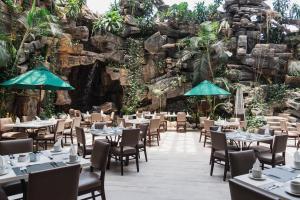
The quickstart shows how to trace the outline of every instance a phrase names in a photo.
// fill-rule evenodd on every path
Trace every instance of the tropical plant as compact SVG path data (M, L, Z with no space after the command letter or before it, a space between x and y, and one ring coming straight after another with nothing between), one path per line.
M290 11L289 16L291 19L300 19L300 5L295 3L291 6L291 7Z
M269 85L266 90L266 103L271 104L280 104L280 105L284 103L285 101L286 96L287 92L287 86L283 84L272 84L274 85Z
M265 123L267 123L265 119L261 117L251 116L247 116L247 129L249 130L253 130L257 128L259 128L265 125L267 124Z
M290 1L291 0L273 0L272 5L273 3L273 9L279 13L280 13L282 17L286 17L288 9L289 9Z
M43 35L56 35L61 34L61 31L57 21L56 17L50 14L49 13L47 9L43 8L36 7L36 1L34 0L31 9L19 18L18 21L22 24L25 29L25 33L24 34L21 42L18 49L13 66L15 66L18 64L19 58L22 52L25 41L30 37L34 39L38 36Z
M93 32L102 31L100 32L105 32L105 31L117 34L121 32L123 27L123 18L119 13L118 11L109 11L103 16L97 19L93 24Z
M68 0L66 1L65 10L66 16L70 19L77 19L78 17L81 13L81 9L85 2L85 0Z
M205 22L200 25L200 29L198 33L197 42L198 46L206 52L207 60L210 72L212 79L214 78L214 74L213 69L211 62L211 49L212 45L216 43L218 39L219 22Z
M188 3L186 2L182 2L178 4L174 4L171 6L165 11L159 12L158 14L161 21L167 20L171 21L182 22L189 22L194 19L194 13L190 10L188 8Z

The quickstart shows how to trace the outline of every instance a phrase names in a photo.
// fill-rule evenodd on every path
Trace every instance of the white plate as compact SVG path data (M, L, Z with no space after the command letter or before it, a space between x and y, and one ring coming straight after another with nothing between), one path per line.
M290 190L290 187L286 187L285 189L285 193L286 192L289 194L300 197L300 190L299 193L295 193Z
M80 159L78 157L78 160L74 162L67 161L66 163L69 164L75 164L80 163Z
M50 149L50 152L55 153L62 152L62 148L61 150L56 150L52 149L51 151Z
M250 173L248 176L249 178L254 180L261 181L266 180L266 176L264 175L261 176L263 177L257 178L253 177Z

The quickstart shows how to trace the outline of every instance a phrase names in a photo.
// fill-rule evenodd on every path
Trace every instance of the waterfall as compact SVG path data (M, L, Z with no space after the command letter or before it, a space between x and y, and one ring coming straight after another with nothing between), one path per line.
M94 62L96 63L92 66L92 68L89 73L88 75L88 79L84 92L83 98L83 102L82 102L85 106L88 110L89 109L88 106L89 106L88 102L89 96L91 92L91 88L95 75L96 69L98 65L98 62Z

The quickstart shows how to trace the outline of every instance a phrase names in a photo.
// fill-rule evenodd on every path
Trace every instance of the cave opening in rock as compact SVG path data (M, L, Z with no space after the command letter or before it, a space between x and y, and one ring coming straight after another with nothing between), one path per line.
M86 66L82 66L74 67L71 71L69 76L69 80L72 86L73 86L77 89L70 92L70 96L72 100L71 107L74 108L79 109L82 111L88 111L94 108L92 106L99 106L107 102L112 102L117 110L120 110L122 106L123 93L123 89L121 85L119 80L112 80L108 73L106 71L106 64L101 62L96 62L95 64Z

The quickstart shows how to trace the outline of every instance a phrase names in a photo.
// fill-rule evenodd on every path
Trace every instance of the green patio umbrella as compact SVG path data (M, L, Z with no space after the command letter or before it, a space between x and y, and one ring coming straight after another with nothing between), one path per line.
M211 82L206 80L196 86L186 93L183 95L188 96L210 96L225 95L229 95L231 94L227 91L217 86Z
M0 84L0 87L2 87L10 89L39 89L40 91L40 96L38 108L37 112L39 115L40 111L41 101L41 90L74 90L74 88L68 83L64 81L60 78L51 72L45 67L42 65L38 67L23 74L11 79L4 82Z

